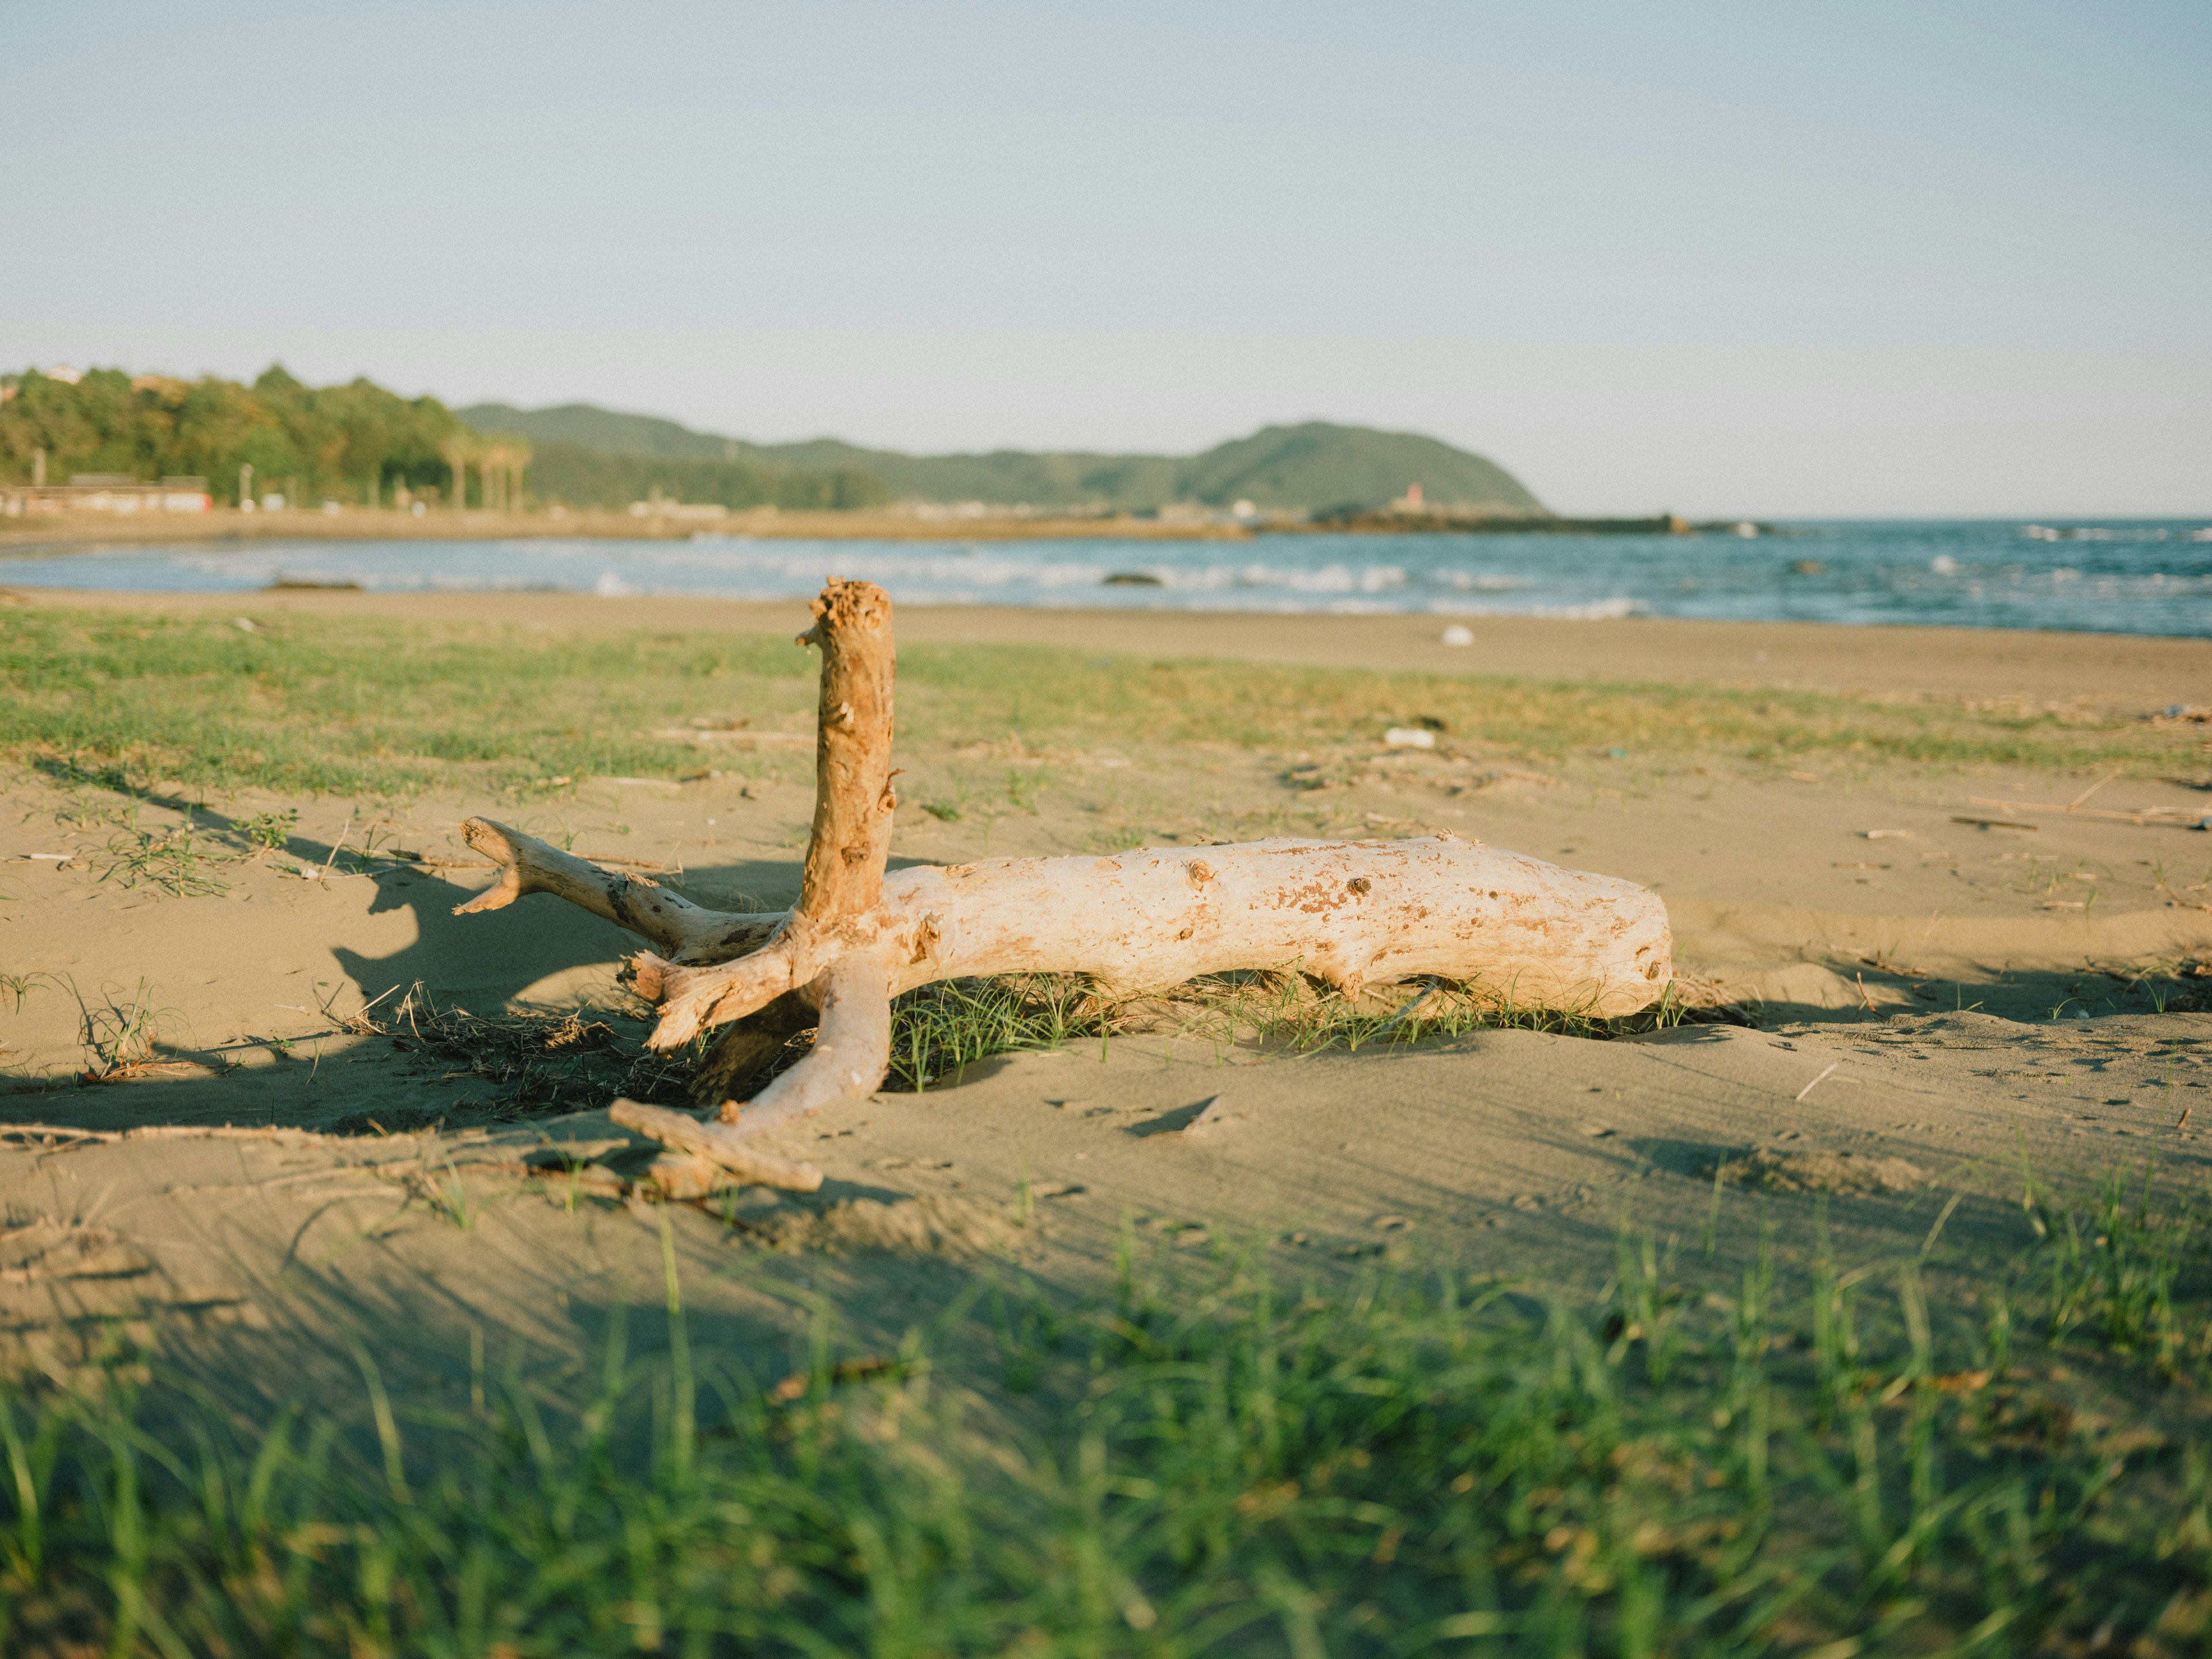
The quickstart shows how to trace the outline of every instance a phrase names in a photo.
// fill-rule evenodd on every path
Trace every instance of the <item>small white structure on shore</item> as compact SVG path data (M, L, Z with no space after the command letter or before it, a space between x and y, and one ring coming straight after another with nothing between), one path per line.
M728 516L730 509L722 503L688 503L657 498L643 501L634 501L629 509L631 516L636 518L664 519L677 521L708 521L720 520Z
M40 467L41 481L0 492L0 514L9 517L70 512L101 512L125 516L143 513L206 513L214 505L204 477L173 477L146 483L127 474L74 474L68 484L44 483Z

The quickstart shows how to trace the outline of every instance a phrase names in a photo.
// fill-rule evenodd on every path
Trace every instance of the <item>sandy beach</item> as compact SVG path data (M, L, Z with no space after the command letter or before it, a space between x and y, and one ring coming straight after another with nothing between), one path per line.
M26 7L15 52L0 423L0 1659L2212 1659L2212 295L2202 14L1792 8L1304 9L1255 21L1187 8L441 8L429 27L245 1L132 16Z
M1459 750L1399 751L1348 732L1336 784L1309 788L1315 755L1161 741L1142 730L1082 751L1025 750L915 718L900 741L926 793L1034 769L1043 781L1025 802L900 813L894 859L936 861L1277 833L1456 834L1652 885L1668 902L1685 981L1739 1019L1610 1042L1509 1029L1403 1049L1294 1055L1181 1015L1091 1046L987 1060L927 1090L848 1101L789 1139L830 1176L814 1198L749 1194L745 1225L680 1210L678 1236L720 1317L774 1323L753 1272L727 1273L733 1249L835 1287L848 1317L883 1322L891 1288L1000 1251L1072 1283L1103 1271L1127 1224L1192 1238L1277 1238L1334 1260L1419 1243L1561 1286L1603 1273L1620 1219L1682 1234L1713 1204L1717 1165L1764 1158L1771 1191L1730 1200L1722 1231L1746 1249L1759 1212L1802 1218L1815 1198L1868 1249L1923 1232L1948 1194L1966 1194L1950 1228L2005 1230L2000 1168L2124 1161L2156 1143L2176 1179L2207 1168L2194 963L2212 954L2212 858L2201 835L2166 823L1993 810L1980 800L2065 803L2098 777L1831 757L1798 766L1672 751L1585 750L1539 765ZM600 1153L628 1143L578 1082L518 1112L499 1066L386 1023L398 1006L581 1018L634 1042L639 1008L615 983L625 936L550 899L470 920L450 914L483 880L456 828L479 811L675 879L702 902L789 902L811 802L803 713L767 722L792 737L701 744L693 779L576 776L523 800L447 790L383 799L98 787L51 768L11 770L0 856L7 973L4 1198L16 1227L3 1297L10 1349L61 1364L94 1316L155 1316L228 1342L240 1330L328 1332L337 1306L416 1340L489 1321L553 1341L564 1315L659 1268L659 1224L635 1204L580 1220L573 1187L526 1170L550 1139ZM911 609L898 618L903 646L1025 645L1115 656L1137 674L1190 659L1576 681L1821 689L1856 696L2074 709L2124 720L2212 697L2212 642L1644 622L1498 622L1449 648L1425 619L1093 615ZM523 595L453 599L315 592L238 596L40 595L11 613L176 623L375 617L555 634L791 637L800 607ZM283 848L225 863L217 890L167 890L117 866L118 836L230 825L277 811L299 815ZM2203 801L2205 745L2194 726L2173 738L2171 767L2106 783L2089 805L2189 811ZM465 1231L423 1204L424 1182L452 1176L482 1215ZM135 1019L151 1035L138 1063L92 1085ZM1200 1103L1219 1098L1204 1133L1180 1133Z

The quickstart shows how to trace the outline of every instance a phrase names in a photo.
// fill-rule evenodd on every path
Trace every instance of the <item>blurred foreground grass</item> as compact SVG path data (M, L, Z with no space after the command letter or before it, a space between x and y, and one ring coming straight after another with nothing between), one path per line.
M652 734L702 719L804 732L811 728L815 658L779 637L650 631L619 632L270 614L247 620L40 610L0 613L0 756L222 789L399 794L440 787L525 788L559 777L678 775L702 765L701 748ZM2202 741L2143 721L2070 709L1653 684L1550 683L1495 677L1379 673L1236 662L1084 657L1047 647L917 645L900 653L901 742L911 750L978 740L1023 747L1220 744L1279 750L1375 741L1387 725L1428 719L1462 742L1498 745L1540 760L1620 749L1641 756L1713 755L1778 763L1824 755L1950 765L2118 769L2145 775L2203 763ZM717 764L760 769L777 763L718 745Z
M356 1349L353 1388L313 1385L273 1413L215 1379L127 1353L68 1381L0 1394L0 1651L19 1655L1577 1655L2203 1654L2212 1644L2211 1220L2203 1202L2161 1205L2144 1182L2062 1198L2027 1182L2015 1260L1936 1248L1840 1269L1816 1218L1808 1249L1786 1255L1769 1229L1737 1279L1623 1230L1614 1276L1589 1304L1543 1304L1445 1262L1271 1271L1258 1256L1125 1245L1118 1285L1081 1299L988 1267L890 1352L847 1349L825 1309L793 1373L761 1375L690 1339L672 1263L665 1308L641 1309L593 1360L422 1368ZM1930 1289L1965 1269L1976 1293L1947 1307Z

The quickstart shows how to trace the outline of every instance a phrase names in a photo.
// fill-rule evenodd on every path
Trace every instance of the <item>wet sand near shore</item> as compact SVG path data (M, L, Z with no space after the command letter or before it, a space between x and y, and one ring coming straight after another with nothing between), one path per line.
M1802 1243L1819 1207L1849 1254L1915 1248L1943 1211L1953 1243L1997 1249L2015 1228L2022 1160L2058 1176L2160 1159L2160 1181L2212 1178L2212 1042L2193 969L2212 952L2212 836L2155 823L2043 817L2034 830L1970 823L1977 797L2065 800L2097 779L1867 761L1790 769L1719 757L1573 755L1547 771L1492 766L1476 788L1440 757L1383 757L1318 793L1285 781L1294 757L1157 741L1137 731L1113 748L1015 757L1047 769L1035 802L948 820L901 812L895 857L941 862L1287 832L1398 836L1439 829L1653 885L1668 902L1685 975L1748 1019L1610 1041L1513 1029L1400 1048L1295 1055L1185 1021L1057 1052L988 1060L927 1090L847 1101L781 1138L830 1177L810 1198L747 1191L712 1210L625 1202L612 1179L532 1173L550 1142L605 1154L629 1140L583 1095L508 1111L515 1084L462 1048L373 1030L416 987L440 1008L577 1016L629 1041L643 1029L616 978L627 936L548 898L456 919L484 873L463 863L390 862L342 874L341 839L462 861L459 820L482 811L555 839L673 871L702 903L788 902L810 814L803 760L685 781L593 778L524 803L436 792L401 801L144 790L125 803L142 829L297 810L291 845L224 869L227 891L173 896L101 878L96 791L27 772L9 775L0 826L0 963L21 993L0 1003L0 1198L11 1218L0 1307L9 1361L68 1364L111 1319L156 1320L179 1340L294 1355L362 1328L400 1345L460 1340L472 1325L562 1346L622 1298L656 1293L666 1214L701 1316L753 1342L787 1340L801 1289L877 1340L994 1261L1073 1286L1098 1282L1129 1232L1176 1249L1258 1245L1328 1273L1433 1251L1541 1286L1587 1289L1607 1271L1623 1220L1682 1238L1714 1226L1719 1262L1743 1260L1767 1226ZM2212 702L2212 642L1756 624L1471 619L1473 647L1443 647L1437 619L914 610L900 613L902 641L1543 678L1829 689L2138 710ZM540 595L38 595L28 605L154 612L470 617L552 628L796 632L804 607ZM87 1085L100 1042L134 1016L157 1028L159 1058L125 1080ZM2098 799L2185 811L2208 800L2197 772L2110 783ZM919 732L912 764L994 780L1011 758Z

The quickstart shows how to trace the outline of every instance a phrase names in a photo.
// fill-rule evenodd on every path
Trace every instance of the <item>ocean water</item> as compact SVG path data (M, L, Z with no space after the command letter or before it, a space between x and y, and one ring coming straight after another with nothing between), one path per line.
M1659 536L1265 535L1238 542L1050 539L963 542L763 539L705 532L689 540L313 541L115 547L0 556L0 586L246 592L278 580L355 583L378 591L541 591L765 599L811 595L829 574L878 581L899 602L1197 611L1607 617L1656 617L2070 629L2171 635L2212 635L2212 521L2050 522L1973 521L1790 523L1771 534Z

